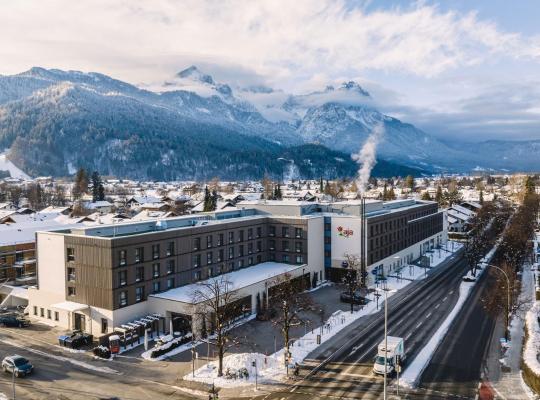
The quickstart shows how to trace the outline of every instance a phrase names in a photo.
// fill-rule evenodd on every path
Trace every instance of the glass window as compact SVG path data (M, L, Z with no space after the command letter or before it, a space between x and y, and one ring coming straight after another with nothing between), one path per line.
M127 304L127 291L121 291L119 294L119 306L122 307L126 306Z
M220 246L222 246L224 243L224 235L225 234L221 233L218 236L218 241L217 245Z
M175 271L175 260L168 260L167 263L167 274L173 274Z
M301 242L295 242L295 250L297 253L301 253L303 250L303 243Z
M126 265L127 263L126 254L127 254L126 250L120 250L119 253L119 265L122 266Z
M144 260L144 248L142 247L135 249L135 261L136 263L143 262Z
M283 254L282 259L282 261L288 263L290 260L289 255L285 254Z
M285 240L283 241L282 242L282 251L288 251L286 252L290 251L289 242L290 241Z
M108 320L105 318L101 318L101 333L103 334L107 333L108 329Z
M303 232L302 228L295 228L295 237L298 238L302 238L302 234Z
M206 239L207 243L207 248L211 248L213 245L213 239L212 235L208 235Z
M199 271L195 271L194 274L194 279L195 281L199 281L201 278L201 272Z
M221 248L218 252L218 257L217 262L222 262L224 258L224 250L222 249Z
M59 321L59 313L60 312L56 311L54 313L54 319L55 321Z
M123 270L125 271L119 271L118 274L118 278L119 286L125 286L127 283L127 271Z
M239 257L245 256L244 255L244 245L239 245Z
M51 310L47 310L47 317L48 319L52 319L52 315Z
M303 262L303 256L301 255L297 255L296 258L296 263L298 264L302 264Z
M68 289L68 296L75 296L76 294L76 292L75 287L73 287L69 286Z
M167 280L167 289L171 289L175 287L174 282L174 278L170 278L168 279Z
M212 264L213 260L213 254L212 252L208 252L207 255L207 264Z
M153 293L157 293L160 292L160 283L158 280L157 282L153 282L152 286L153 290Z
M257 238L260 238L262 235L262 229L261 227L257 227L256 230L257 234Z
M175 243L173 242L169 242L167 248L167 256L169 256L174 255L175 247Z
M136 282L139 282L144 280L144 267L137 267L136 270Z
M155 259L159 258L160 254L160 246L159 244L155 244L153 245L152 246L152 255L153 259Z
M38 310L37 306L33 306L33 315L37 316L38 313L37 308Z
M234 239L234 232L229 232L228 235L228 239L229 243L233 243Z
M253 238L253 228L248 228L248 240L254 239Z
M43 317L45 316L44 312L44 308L40 308L40 316Z
M251 242L249 243L248 244L248 254L252 254L253 252L253 243Z
M234 247L229 247L229 259L235 258L234 257Z
M200 250L200 238L195 238L194 240L193 249L196 250Z
M241 230L239 232L238 242L244 241L244 232L245 231Z
M257 241L257 242L256 246L257 252L261 252L262 250L262 243L261 241Z
M154 263L153 266L153 277L159 277L160 273L160 264L158 263Z
M275 226L269 226L268 229L268 235L271 236L275 236L276 230Z
M199 254L197 254L193 256L193 266L196 267L200 266L201 262L201 255Z
M74 248L68 247L67 250L67 261L75 261L75 252Z
M70 281L72 282L76 280L75 269L76 268L70 267L67 268L68 277L68 281Z
M285 237L289 237L289 228L287 227L282 227L282 236Z
M135 294L136 302L139 302L144 300L144 286L140 286L135 288Z

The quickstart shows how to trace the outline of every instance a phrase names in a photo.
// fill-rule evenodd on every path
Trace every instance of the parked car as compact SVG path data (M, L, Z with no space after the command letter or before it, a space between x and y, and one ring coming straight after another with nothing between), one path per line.
M29 325L29 321L25 319L18 317L14 315L1 315L0 318L0 326L5 327L25 327Z
M33 371L33 365L25 358L21 356L17 355L8 356L3 359L2 363L2 367L3 371L13 374L17 377L25 376L29 374Z
M352 298L350 292L342 292L340 296L340 300L343 302L347 303L351 303L358 305L363 305L367 304L368 300L365 297L361 296L360 292L359 291L355 291L352 296Z

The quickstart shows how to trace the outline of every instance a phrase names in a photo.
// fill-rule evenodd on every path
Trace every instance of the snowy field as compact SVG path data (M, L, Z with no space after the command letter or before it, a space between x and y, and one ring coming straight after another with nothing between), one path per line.
M221 387L234 387L255 384L255 369L253 362L257 364L257 379L259 383L266 383L270 384L284 381L287 377L287 371L284 360L284 348L269 356L258 353L245 353L229 355L224 358L224 374L228 368L230 373L234 373L240 370L246 370L248 374L240 378L217 377L217 360L204 365L195 371L194 375L190 373L184 376L184 380L192 380L212 384ZM317 335L322 333L321 338L321 344L327 341L343 329L360 318L378 311L376 299L370 295L372 301L361 309L354 312L338 310L323 324L323 328L318 327L295 341L291 346L292 360L291 367L295 363L301 363L307 355L318 347L316 343ZM386 282L388 298L415 280L420 280L426 278L426 268L411 265L402 267L400 277L394 276L392 271ZM442 251L435 250L431 255L434 261L432 265L437 265L454 254L450 251ZM455 242L453 250L457 251L462 245ZM379 309L385 304L382 296L379 300ZM375 288L374 284L370 286Z
M11 176L11 177L15 178L24 179L31 179L30 176L25 173L20 169L13 164L12 162L7 159L6 155L6 151L0 153L0 170L6 170L10 172Z

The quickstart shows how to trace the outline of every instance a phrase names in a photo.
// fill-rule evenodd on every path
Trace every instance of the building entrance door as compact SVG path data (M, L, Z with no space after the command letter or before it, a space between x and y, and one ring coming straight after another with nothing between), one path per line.
M77 313L75 313L74 316L74 328L75 330L79 330L83 332L85 331L85 319L84 315Z

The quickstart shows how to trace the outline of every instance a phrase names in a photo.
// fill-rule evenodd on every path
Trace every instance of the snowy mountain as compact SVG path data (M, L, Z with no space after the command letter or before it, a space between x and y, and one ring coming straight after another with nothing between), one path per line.
M409 124L383 114L377 110L370 94L355 82L351 81L303 95L292 95L260 85L242 88L219 82L194 66L179 72L162 83L141 88L101 74L40 68L36 67L20 74L0 77L0 147L9 149L9 158L15 165L31 175L67 175L80 165L118 176L161 179L200 178L217 176L232 178L259 177L266 173L279 176L285 167L279 158L294 159L295 169L303 176L353 176L357 167L349 155L358 151L375 125L381 122L386 128L378 150L381 173L412 173L446 171L465 171L475 168L536 170L536 160L540 154L540 143L510 142L490 142L478 145L470 152L471 146L443 142Z

